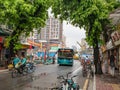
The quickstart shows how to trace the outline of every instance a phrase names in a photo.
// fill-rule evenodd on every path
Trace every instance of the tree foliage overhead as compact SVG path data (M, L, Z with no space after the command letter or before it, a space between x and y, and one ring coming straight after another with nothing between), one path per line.
M61 20L65 20L76 26L81 27L79 28L84 28L86 31L86 41L87 41L89 45L93 46L94 52L93 51L94 57L95 69L95 73L98 74L102 74L101 64L97 62L100 62L99 51L99 47L98 47L101 42L100 36L103 31L105 30L104 27L108 24L110 23L109 16L110 12L115 8L119 6L120 2L118 5L116 0L55 0L53 4L52 9L54 13L55 17L59 17Z
M81 28L84 28L86 31L87 40L89 44L95 46L94 39L94 35L98 40L99 42L100 40L100 35L102 31L102 24L109 21L108 18L110 12L113 8L115 5L115 0L55 0L55 4L54 2L52 9L56 17L59 15L59 18L62 20L66 20L70 22L72 24ZM95 36L96 35L98 36Z
M13 29L12 35L10 37L9 41L14 40L12 41L16 41L14 43L20 40L18 40L20 35L24 33L26 36L30 34L29 33L33 31L33 27L34 28L38 29L44 26L45 24L45 22L48 16L48 12L47 11L51 4L51 0L0 0L0 24L8 26L12 27L11 28L12 31Z

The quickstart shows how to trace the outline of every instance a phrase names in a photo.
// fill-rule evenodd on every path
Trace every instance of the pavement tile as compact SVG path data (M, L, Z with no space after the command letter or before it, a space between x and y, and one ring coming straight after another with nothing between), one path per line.
M120 90L120 76L112 77L112 76L108 74L109 75L103 75L105 74L101 75L96 75L96 90Z
M112 86L114 89L115 90L120 90L120 85L113 84Z

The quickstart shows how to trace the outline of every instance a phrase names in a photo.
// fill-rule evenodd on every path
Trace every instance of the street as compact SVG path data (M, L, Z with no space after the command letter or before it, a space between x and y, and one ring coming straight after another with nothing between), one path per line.
M72 70L72 75L78 75L78 76L74 78L75 82L76 82L80 85L80 89L82 89L84 85L86 78L85 79L82 75L81 69L82 71L82 67L79 62L80 61L74 60L74 65L72 66L59 66L58 64L42 65L44 64L37 65L36 70L34 73L26 75L27 76L20 76L16 78L11 78L11 76L10 72L4 72L0 74L0 89L3 90L51 90L49 89L58 85L58 81L57 77L60 75L64 75L65 76L67 72L71 72Z

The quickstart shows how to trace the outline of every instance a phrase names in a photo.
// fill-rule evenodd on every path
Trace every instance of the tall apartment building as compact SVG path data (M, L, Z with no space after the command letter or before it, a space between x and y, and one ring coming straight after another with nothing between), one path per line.
M48 48L48 50L59 47L63 47L63 44L65 47L65 40L66 40L64 36L63 35L63 23L61 23L59 19L56 19L52 17L48 17L50 18L48 20L47 18L46 25L43 29L42 27L39 34L38 30L34 29L33 31L34 32L30 34L30 37L27 37L30 39L35 41L33 42L42 43L42 47L41 47L43 51L45 47L47 50Z
M56 19L52 17L51 17L46 21L46 25L43 29L42 27L40 35L40 40L46 40L47 42L47 44L50 44L46 46L48 47L49 45L49 50L51 47L55 47L62 46L59 44L62 44L63 40L62 41L63 33L63 23L61 23L59 19Z
M45 27L41 29L41 38L40 39L44 40L53 41L57 41L61 42L62 40L63 26L64 25L60 22L61 21L52 17L50 17L46 22L46 26Z

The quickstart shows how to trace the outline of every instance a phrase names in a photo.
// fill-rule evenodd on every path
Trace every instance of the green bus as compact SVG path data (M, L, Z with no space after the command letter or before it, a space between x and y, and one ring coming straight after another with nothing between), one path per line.
M73 60L74 50L69 48L59 48L57 52L57 63L60 65L69 65L73 66Z

